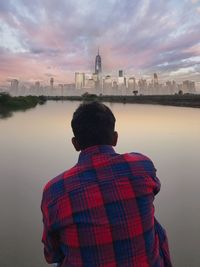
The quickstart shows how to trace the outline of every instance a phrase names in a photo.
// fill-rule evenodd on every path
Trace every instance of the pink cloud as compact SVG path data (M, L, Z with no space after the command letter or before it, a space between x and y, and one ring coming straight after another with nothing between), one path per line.
M73 81L75 71L89 71L93 72L95 55L99 46L102 58L103 70L107 72L116 72L120 68L128 71L148 73L156 71L171 72L167 69L159 66L166 62L173 70L182 66L182 61L199 54L199 47L200 23L196 11L197 5L191 5L191 2L175 1L151 1L147 6L145 1L132 1L128 0L122 1L92 1L88 6L80 2L70 0L50 1L46 0L42 1L37 0L28 2L15 0L15 2L3 1L0 5L0 20L7 24L15 33L15 38L27 53L18 53L4 49L0 54L1 65L0 70L0 80L4 81L10 76L16 76L22 79L48 79L46 74L50 72L60 81ZM190 8L190 12L186 11Z

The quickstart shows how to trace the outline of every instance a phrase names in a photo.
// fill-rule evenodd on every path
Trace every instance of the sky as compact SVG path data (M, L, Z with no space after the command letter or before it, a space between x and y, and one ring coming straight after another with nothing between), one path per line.
M161 81L172 80L182 81L188 79L195 81L200 87L200 0L69 0L0 0L0 84L4 84L13 78L31 82L38 80L45 83L49 81L50 77L54 77L55 82L64 83L74 82L74 72L94 73L94 61L99 47L102 60L103 74L117 75L118 69L123 69L125 74L133 76L137 79L142 77L150 79L155 71Z

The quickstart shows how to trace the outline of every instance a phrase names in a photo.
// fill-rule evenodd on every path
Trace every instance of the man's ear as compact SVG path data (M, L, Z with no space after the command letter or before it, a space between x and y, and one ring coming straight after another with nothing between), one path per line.
M80 146L76 138L74 136L71 140L74 147L76 151L80 151L80 149L81 151Z
M118 139L118 133L115 131L114 130L113 139L112 146L116 146Z

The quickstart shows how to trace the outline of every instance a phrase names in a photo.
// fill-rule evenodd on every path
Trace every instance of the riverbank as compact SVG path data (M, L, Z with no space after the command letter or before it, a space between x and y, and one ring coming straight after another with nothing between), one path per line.
M45 103L47 98L43 96L38 96L40 97L34 96L23 96L13 97L6 93L0 93L0 118L3 118L12 116L12 112L21 110L24 111L28 109L33 108L38 104L43 104Z
M65 101L63 100L78 101L99 101L103 102L124 103L146 104L160 105L177 106L183 107L187 107L200 108L200 95L187 94L179 95L151 95L131 96L127 96L105 95L100 95L98 96L94 94L87 94L87 93L81 96L49 96L48 95L47 100L54 100L58 101L60 100Z

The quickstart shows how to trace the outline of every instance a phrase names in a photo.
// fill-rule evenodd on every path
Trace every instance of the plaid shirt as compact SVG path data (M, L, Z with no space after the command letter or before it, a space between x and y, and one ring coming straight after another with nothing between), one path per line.
M74 167L58 176L49 182L45 187L41 206L43 215L44 230L42 240L44 244L44 251L46 259L48 263L60 263L60 266L77 267L81 266L88 267L162 267L171 267L167 238L164 230L154 217L154 208L153 204L154 196L160 191L160 183L156 175L156 171L151 160L145 156L137 153L117 154L111 146L96 146L85 149L80 153L78 162Z

